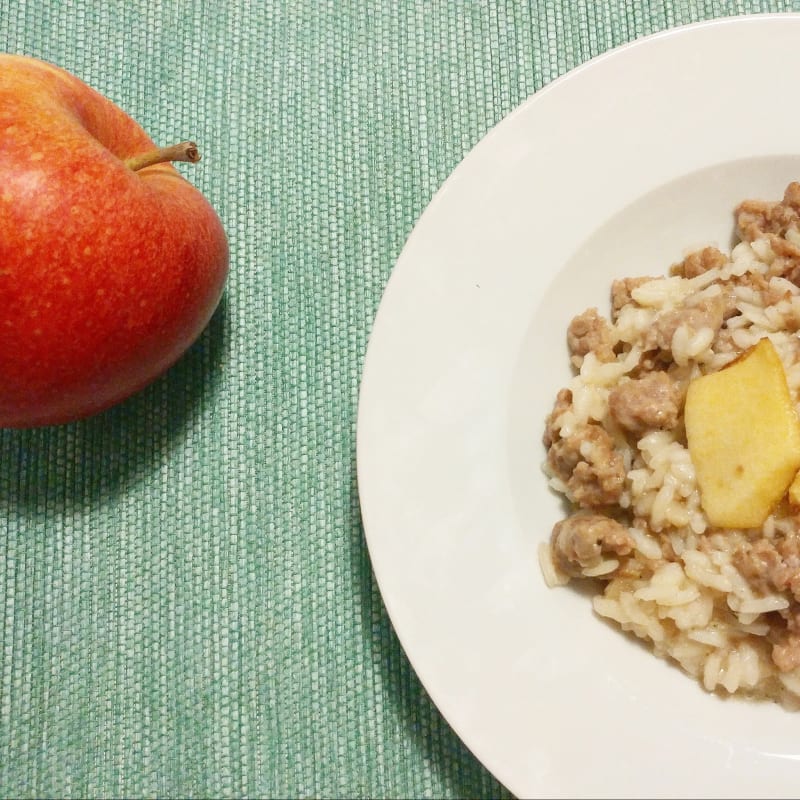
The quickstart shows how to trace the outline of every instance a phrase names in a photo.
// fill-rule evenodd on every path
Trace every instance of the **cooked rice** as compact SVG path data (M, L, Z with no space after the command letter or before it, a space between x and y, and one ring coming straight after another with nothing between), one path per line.
M792 223L776 237L774 229L739 243L718 264L686 278L677 264L668 276L638 282L623 305L605 318L614 348L611 360L592 350L572 359L578 370L568 385L571 402L555 409L548 422L548 437L562 440L580 433L586 425L602 427L623 467L624 482L613 507L601 507L601 512L622 523L632 544L628 552L609 552L569 574L553 539L539 549L541 566L547 585L558 586L580 578L595 579L599 591L593 598L594 611L650 643L656 655L674 660L708 691L772 699L795 709L800 703L800 654L796 666L776 656L775 647L800 648L800 563L796 596L789 587L771 590L739 570L736 554L759 540L776 543L800 533L800 512L782 500L759 531L712 528L704 513L680 412L678 423L669 429L649 429L634 436L622 429L608 408L612 389L656 369L667 371L685 385L693 378L721 369L765 336L772 341L783 363L790 392L797 403L800 384L800 289L794 281L800 276L800 224ZM723 300L731 305L721 327L694 327L689 318L676 326L669 341L660 345L660 360L654 365L648 362L653 330L666 315ZM569 473L557 470L549 458L544 465L551 487L579 507ZM581 440L574 458L598 464L605 455L595 440ZM786 252L786 247L798 247L796 264Z

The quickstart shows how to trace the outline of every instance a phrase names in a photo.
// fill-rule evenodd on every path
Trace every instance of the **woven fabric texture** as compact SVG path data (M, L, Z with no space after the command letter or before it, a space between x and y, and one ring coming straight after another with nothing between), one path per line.
M474 758L432 705L393 634L370 568L359 512L355 470L355 423L359 382L370 328L386 281L412 227L440 184L484 134L525 98L565 71L623 42L681 24L733 14L800 10L800 3L759 0L541 0L334 0L187 2L164 0L23 2L0 0L0 51L31 54L62 65L118 103L160 143L195 138L205 156L197 167L180 166L218 210L230 238L231 270L223 303L195 347L161 379L120 406L80 423L29 431L0 431L0 797L505 797L508 793Z

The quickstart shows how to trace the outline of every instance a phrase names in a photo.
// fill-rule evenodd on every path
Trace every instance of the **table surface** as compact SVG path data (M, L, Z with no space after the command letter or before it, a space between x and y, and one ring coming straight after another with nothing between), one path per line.
M0 50L39 56L73 72L126 109L160 143L192 138L201 143L203 161L182 171L216 207L230 237L231 269L223 302L200 340L163 378L116 408L80 423L26 431L0 430L0 794L4 797L506 797L509 793L478 762L431 703L394 635L373 577L360 518L355 465L355 425L359 384L371 324L393 266L415 222L441 183L484 134L524 99L564 72L613 46L682 24L734 14L800 10L798 2L718 0L490 2L486 0L372 0L192 3L171 0L0 2Z

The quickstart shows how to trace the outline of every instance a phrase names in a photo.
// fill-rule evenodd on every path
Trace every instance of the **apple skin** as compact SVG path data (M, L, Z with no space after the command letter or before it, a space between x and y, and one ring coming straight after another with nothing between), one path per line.
M168 369L200 335L218 305L228 272L229 248L223 225L207 199L168 162L133 170L125 160L157 148L142 128L114 103L65 70L30 57L0 54L0 427L23 428L64 423L98 413L136 393Z

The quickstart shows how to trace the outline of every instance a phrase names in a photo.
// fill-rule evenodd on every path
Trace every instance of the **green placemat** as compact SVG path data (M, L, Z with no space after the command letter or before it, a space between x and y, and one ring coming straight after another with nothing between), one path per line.
M173 0L22 3L0 0L0 50L36 55L68 68L121 105L161 143L195 137L205 156L198 168L183 170L216 206L229 232L232 262L225 300L200 341L167 375L133 399L95 418L59 428L0 432L0 795L7 797L502 797L508 794L477 762L433 707L399 647L372 577L359 516L354 453L357 392L369 330L386 280L412 226L439 185L483 134L529 94L578 63L635 37L696 20L749 12L800 10L800 3L688 1L406 2L402 0L190 3Z

